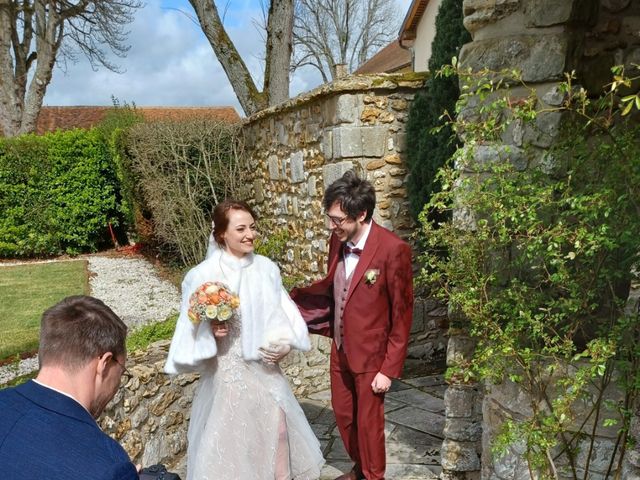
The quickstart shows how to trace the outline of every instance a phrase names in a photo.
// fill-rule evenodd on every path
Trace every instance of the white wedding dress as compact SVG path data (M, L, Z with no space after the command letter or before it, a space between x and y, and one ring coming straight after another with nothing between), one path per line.
M239 260L218 249L211 256L188 273L183 283L183 298L181 311L165 368L166 373L201 371L200 384L193 400L188 436L187 480L274 480L276 476L276 458L283 418L288 439L289 478L299 480L318 479L324 462L318 441L279 366L262 363L257 348L270 342L284 340L294 348L306 350L310 347L305 323L282 287L279 271L273 262L256 254ZM224 337L214 338L207 322L195 327L186 316L189 295L201 284L210 280L222 281L240 296L240 315L230 320L229 333Z

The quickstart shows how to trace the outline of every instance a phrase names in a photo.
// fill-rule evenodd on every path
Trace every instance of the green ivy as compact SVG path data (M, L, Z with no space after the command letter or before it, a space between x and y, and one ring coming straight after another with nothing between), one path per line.
M556 109L542 103L520 79L518 72L470 72L448 67L445 72L460 74L464 85L457 109L466 111L452 126L465 140L465 147L456 151L452 162L438 172L442 191L434 195L421 214L421 236L428 248L423 257L422 280L450 304L450 310L457 313L455 327L467 329L478 342L472 362L453 366L446 377L453 383L480 380L492 383L513 382L530 397L529 416L505 419L493 448L496 453L504 453L516 443L522 444L531 471L541 478L555 478L559 470L571 478L581 478L579 470L589 472L589 463L578 465L576 459L580 448L593 448L596 431L585 426L584 418L577 418L577 404L587 405L589 418L597 424L621 422L618 445L624 455L629 415L640 385L639 356L640 317L624 309L633 273L638 271L640 243L640 125L626 115L614 90L597 100L589 99L583 89L573 86L571 76L558 90L565 101ZM561 127L548 150L536 147L548 132L541 128L547 115L562 115ZM612 405L605 400L605 389L615 376L627 394L623 405ZM504 145L515 129L524 132L520 146ZM447 222L434 220L433 210L442 218L453 218ZM612 462L610 471L620 468Z

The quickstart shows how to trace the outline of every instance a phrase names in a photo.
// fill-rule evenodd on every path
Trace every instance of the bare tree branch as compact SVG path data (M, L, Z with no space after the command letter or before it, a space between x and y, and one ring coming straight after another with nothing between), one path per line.
M57 61L74 60L79 53L86 55L93 67L102 66L117 72L117 66L108 60L109 52L121 57L129 50L125 43L128 32L124 29L133 19L134 12L143 5L141 0L0 0L0 128L5 137L33 131L45 92L51 80L53 68Z
M245 113L250 115L268 106L282 102L288 98L289 79L292 45L291 40L293 24L293 0L271 0L266 25L265 65L264 84L263 90L259 91L246 65L226 31L220 17L214 0L189 0L197 14L200 25L224 70Z
M400 21L399 12L395 6L394 0L296 0L294 28L293 34L294 48L293 67L298 68L302 65L312 65L320 71L324 79L335 79L335 64L346 64L350 72L354 70L395 37Z

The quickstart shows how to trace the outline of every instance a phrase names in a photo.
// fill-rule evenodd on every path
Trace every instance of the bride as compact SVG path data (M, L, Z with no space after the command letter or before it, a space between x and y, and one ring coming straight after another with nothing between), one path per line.
M214 227L212 244L205 260L188 272L183 282L181 309L164 371L171 374L189 371L201 371L200 385L194 397L188 432L187 480L309 480L319 478L323 459L319 444L288 384L277 362L292 349L309 350L310 344L306 326L297 309L284 290L278 268L270 259L253 253L256 234L255 216L246 202L226 201L215 207L213 215ZM193 292L207 281L224 283L239 299L239 313L226 322L205 321L195 325L189 320L189 301Z

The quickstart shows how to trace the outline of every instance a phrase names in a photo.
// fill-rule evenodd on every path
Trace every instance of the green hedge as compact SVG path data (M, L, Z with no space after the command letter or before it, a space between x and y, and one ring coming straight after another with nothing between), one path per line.
M0 257L25 257L70 254L93 251L110 242L108 224L118 225L118 186L108 148L97 130L72 130L47 134L43 136L28 135L7 139L0 139L0 233Z

